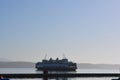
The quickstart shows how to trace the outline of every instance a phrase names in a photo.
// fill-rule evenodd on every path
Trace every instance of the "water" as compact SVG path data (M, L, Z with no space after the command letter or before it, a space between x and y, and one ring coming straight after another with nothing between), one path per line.
M35 68L0 68L0 73L37 73L35 74L39 73L43 73L44 72L38 71L36 71ZM119 73L119 70L115 69L77 69L77 72L75 73ZM109 77L111 78L105 77L103 78L64 78L50 79L47 80L110 80L114 78ZM38 78L40 79L37 78L35 79L9 79L12 80L44 80L46 79Z

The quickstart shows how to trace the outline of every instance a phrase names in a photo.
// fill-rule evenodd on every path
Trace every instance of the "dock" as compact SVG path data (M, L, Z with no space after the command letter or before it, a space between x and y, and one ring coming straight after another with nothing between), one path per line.
M82 77L86 77L84 78L89 77L94 77L92 78L97 77L120 77L120 73L54 73L48 74L44 74L40 73L42 74L30 73L31 74L25 73L27 74L23 73L25 74L19 73L21 74L15 73L17 74L13 73L15 74L0 74L0 76L4 76L6 78L55 78L60 77L67 78L71 78Z

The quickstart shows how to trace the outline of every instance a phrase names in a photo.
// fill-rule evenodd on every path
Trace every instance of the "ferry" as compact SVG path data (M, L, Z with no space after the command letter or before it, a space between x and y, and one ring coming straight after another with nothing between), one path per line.
M0 76L0 80L11 80L9 78L5 78L2 76Z
M62 59L56 58L54 61L51 57L49 60L45 59L42 60L42 62L37 62L35 65L36 69L38 70L42 70L42 71L46 70L51 71L76 71L77 67L77 64L73 62L67 60L69 59L66 58Z
M120 77L116 79L111 79L114 80L120 80Z
M0 80L9 80L11 79L5 78L0 78Z

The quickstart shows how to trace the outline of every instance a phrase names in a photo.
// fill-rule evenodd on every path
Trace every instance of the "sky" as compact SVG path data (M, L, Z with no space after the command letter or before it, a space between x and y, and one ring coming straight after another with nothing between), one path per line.
M40 61L45 58L45 54L46 55L48 60L51 56L55 60L58 56L61 60L62 59L64 54L70 61L73 61L79 63L99 63L116 64L120 64L120 9L120 0L0 0L0 58L4 58L15 61L27 61L36 62Z

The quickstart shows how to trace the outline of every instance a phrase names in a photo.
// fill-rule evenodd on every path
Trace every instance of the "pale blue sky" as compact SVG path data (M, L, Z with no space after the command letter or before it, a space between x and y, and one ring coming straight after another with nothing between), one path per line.
M73 61L80 63L107 63L120 64L120 9L120 0L0 0L0 53L0 57L9 59L17 61L29 61L36 62L43 59L46 53L49 56L46 58L52 57L54 58L58 57L62 58L63 52L66 56L66 57Z

